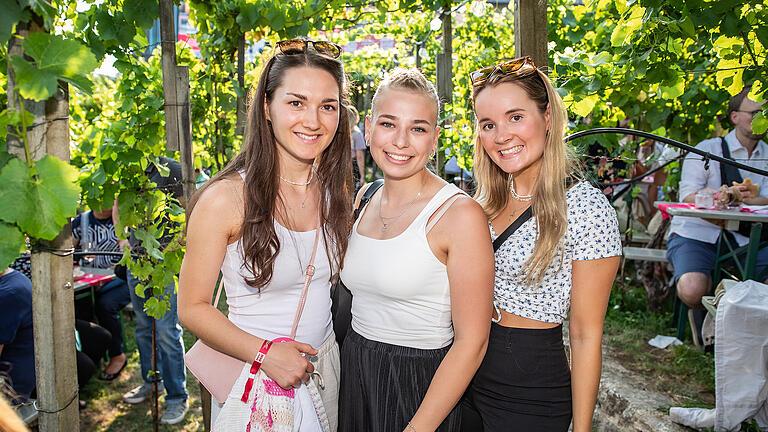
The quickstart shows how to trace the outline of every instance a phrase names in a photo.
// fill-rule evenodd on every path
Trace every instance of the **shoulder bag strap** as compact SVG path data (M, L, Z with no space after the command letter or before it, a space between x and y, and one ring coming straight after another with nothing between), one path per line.
M308 288L315 271L314 262L319 242L321 228L321 224L318 223L315 236L313 249L311 257L305 271L304 285L301 294L299 302L290 335L290 339L294 339L302 312L305 304Z
M215 291L215 295L213 303L212 302L213 307L217 309L218 304L222 290L223 284L223 276L220 272L220 277L217 283L217 285Z
M494 253L498 250L508 238L511 235L524 223L532 217L533 212L532 207L528 207L510 226L505 229L502 233L493 243Z
M84 211L80 216L80 232L81 230L80 239L80 246L82 251L85 252L91 250L90 238L89 233L89 227L90 223L89 218L92 210Z
M382 187L384 183L384 179L378 179L372 183L364 193L357 208L354 211L353 219L356 220L359 216L361 211L370 200L377 190Z

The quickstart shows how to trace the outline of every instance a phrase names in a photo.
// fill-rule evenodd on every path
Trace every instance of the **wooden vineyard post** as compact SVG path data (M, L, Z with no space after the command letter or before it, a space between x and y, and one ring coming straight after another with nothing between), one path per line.
M196 189L192 143L191 120L190 113L189 72L189 68L185 66L176 66L176 82L175 87L176 93L176 99L179 103L177 109L178 119L177 123L178 127L178 136L180 148L180 161L182 173L183 187L184 205L190 202Z
M440 100L443 107L452 103L453 90L452 55L452 29L451 8L449 3L443 10L441 15L442 25L442 53L437 55L437 89ZM436 157L437 167L437 174L441 177L445 178L445 153L444 149L438 148ZM446 119L441 126L445 128L450 126L450 120L446 115Z
M238 95L237 100L236 125L235 130L236 135L241 136L245 136L246 121L247 115L246 111L247 93L245 90L244 72L245 60L245 33L240 38L238 42L237 69L237 82L239 87L243 93Z
M40 240L33 248L31 260L35 369L37 384L38 429L43 432L79 432L78 401L74 324L73 268L71 252L72 244L70 227L66 225L60 233L51 241ZM29 157L37 161L48 154L69 163L69 101L67 84L59 82L55 95L43 103L21 99L16 88L15 75L9 66L7 95L9 110L19 111L23 108L35 115L34 124L28 128ZM31 19L29 25L22 23L17 25L16 37L11 37L8 55L23 55L21 41L32 33L44 31L37 23L42 21ZM23 142L8 135L8 151L26 160Z
M178 116L177 112L179 104L177 100L176 83L176 54L175 45L176 37L173 20L174 17L172 0L159 0L159 14L162 60L163 89L165 106L164 111L166 126L167 149L170 151L179 151Z
M547 0L514 0L514 25L515 47L515 57L519 57L528 55L532 57L537 67L548 71L548 54L547 41L548 37L547 24Z

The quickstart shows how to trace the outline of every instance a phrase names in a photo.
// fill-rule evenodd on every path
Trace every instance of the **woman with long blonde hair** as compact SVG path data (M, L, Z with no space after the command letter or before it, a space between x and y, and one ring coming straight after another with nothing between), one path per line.
M488 218L495 249L494 313L487 353L470 387L467 400L479 413L486 431L534 430L567 431L572 419L575 432L590 431L600 377L602 327L610 290L618 267L621 246L615 212L602 192L585 182L572 182L573 164L563 137L567 118L562 101L546 75L537 69L528 56L483 68L472 73L474 111L476 116L475 171L478 187L475 198L482 206ZM571 364L569 368L562 340L562 325L570 310Z

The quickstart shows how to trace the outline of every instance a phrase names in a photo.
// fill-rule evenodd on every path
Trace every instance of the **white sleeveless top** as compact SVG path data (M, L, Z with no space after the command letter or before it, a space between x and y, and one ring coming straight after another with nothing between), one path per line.
M255 336L272 340L276 338L289 336L304 283L304 273L311 256L314 244L315 230L303 232L292 231L274 221L275 228L280 244L280 251L275 259L272 280L260 289L248 286L245 281L245 277L252 278L253 274L245 269L241 239L227 246L226 252L221 268L229 311L229 319L239 328ZM317 347L330 336L332 330L330 288L331 269L325 246L325 240L321 234L314 263L315 271L308 289L306 301L299 323L295 340Z
M391 239L379 240L360 235L357 231L359 219L353 226L340 278L353 294L351 323L353 330L368 339L391 344L422 349L435 349L445 347L451 343L454 335L451 316L450 289L446 266L435 257L427 241L427 223L436 210L455 194L465 194L453 184L446 184L430 201L403 233Z

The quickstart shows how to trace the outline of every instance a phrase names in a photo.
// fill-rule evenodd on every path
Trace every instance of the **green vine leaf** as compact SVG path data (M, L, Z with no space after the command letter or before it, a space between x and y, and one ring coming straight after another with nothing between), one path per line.
M45 156L34 164L33 170L17 157L10 159L0 173L0 201L14 204L0 207L0 220L12 224L16 224L24 232L35 238L50 240L60 233L62 228L76 212L80 189L75 182L78 176L76 168L52 156ZM33 177L33 172L37 172L37 178Z
M18 158L10 158L0 173L0 202L12 204L0 206L0 220L9 223L18 225L26 232L28 228L32 228L31 222L35 217L35 203L32 197L32 176L28 165Z
M765 117L764 112L758 112L754 117L752 121L752 127L753 133L758 134L764 134L768 129L768 118Z
M61 160L52 156L45 156L34 164L37 170L38 178L34 185L34 192L37 201L35 211L38 226L36 230L30 232L34 237L49 240L53 239L76 213L80 192L80 188L76 182L79 174L76 168Z
M3 240L0 244L0 269L5 269L19 256L25 246L25 238L23 233L19 230L17 226L3 222L0 222L0 236Z
M18 56L11 56L10 61L16 73L18 90L24 98L40 101L49 98L55 93L59 80L67 82L88 93L92 90L92 83L86 76L98 66L96 58L90 50L75 40L64 39L60 36L43 33L33 33L22 43L25 53L34 59L36 64L31 63L22 57Z
M15 26L20 21L25 21L29 19L28 13L21 8L16 0L0 0L0 8L3 12L0 16L0 44L5 45L9 40Z

